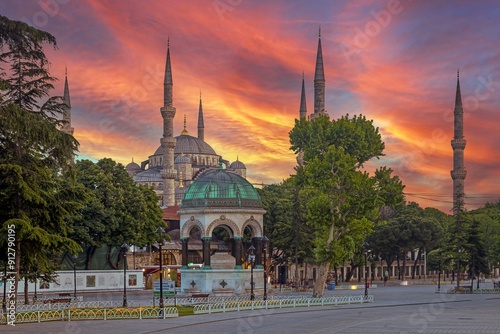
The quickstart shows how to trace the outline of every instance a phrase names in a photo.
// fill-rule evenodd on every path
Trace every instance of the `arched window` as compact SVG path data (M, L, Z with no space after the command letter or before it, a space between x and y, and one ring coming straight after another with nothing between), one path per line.
M177 264L174 254L169 250L164 250L163 248L162 253L162 266L165 265L175 265ZM159 265L159 251L158 253L157 251L156 256L154 259L154 263L155 265Z
M203 261L202 258L198 252L198 251L193 250L189 250L188 253L188 263L200 264L204 262Z
M168 251L169 252L162 252L163 254L163 258L162 260L163 264L168 265L175 265L177 264L175 258L174 254L172 252Z

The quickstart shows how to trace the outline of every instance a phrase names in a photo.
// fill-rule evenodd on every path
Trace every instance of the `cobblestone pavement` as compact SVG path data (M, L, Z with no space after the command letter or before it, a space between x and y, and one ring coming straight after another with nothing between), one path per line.
M330 307L319 307L273 310L259 310L248 312L236 312L206 315L189 316L162 320L119 320L97 321L55 322L36 324L19 324L14 327L8 326L0 326L0 333L14 333L85 334L108 333L113 334L140 333L144 334L163 333L304 333L324 334L328 333L345 334L367 333L382 334L396 333L401 334L420 333L459 334L500 333L500 317L497 309L500 304L500 294L470 295L453 295L435 294L435 286L391 286L371 289L370 293L374 294L375 302L371 304ZM360 294L364 291L328 291L327 294Z

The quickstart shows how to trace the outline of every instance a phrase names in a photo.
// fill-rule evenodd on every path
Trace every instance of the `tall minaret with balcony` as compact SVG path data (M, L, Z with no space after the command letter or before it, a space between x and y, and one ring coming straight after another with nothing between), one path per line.
M320 115L324 115L329 116L325 109L325 76L324 71L322 51L321 38L321 28L319 28L319 33L317 55L315 71L314 84L314 113L310 115L310 119L314 119Z
M453 150L453 170L451 171L451 175L453 182L453 210L454 214L458 214L463 209L464 203L464 183L467 173L464 166L464 151L466 144L466 140L463 134L463 110L461 96L459 76L459 72L457 72L457 83L454 116L454 137L451 143Z
M175 180L176 172L174 168L174 150L176 141L173 135L173 120L175 116L176 110L173 106L173 85L169 47L169 42L167 48L167 53L165 74L164 81L164 106L160 110L163 120L163 136L160 140L163 151L163 168L161 172L163 183L162 206L166 207L175 206Z

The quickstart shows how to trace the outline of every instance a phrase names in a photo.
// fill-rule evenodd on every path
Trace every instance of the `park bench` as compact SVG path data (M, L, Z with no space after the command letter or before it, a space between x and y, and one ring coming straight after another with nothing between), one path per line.
M207 293L193 293L191 297L194 298L206 298L210 295Z
M454 291L458 293L462 292L465 293L472 293L472 289L471 286L461 286L457 288L456 286L454 289Z
M43 303L46 304L65 303L69 303L71 302L71 298L52 298L54 299L49 299L43 300Z

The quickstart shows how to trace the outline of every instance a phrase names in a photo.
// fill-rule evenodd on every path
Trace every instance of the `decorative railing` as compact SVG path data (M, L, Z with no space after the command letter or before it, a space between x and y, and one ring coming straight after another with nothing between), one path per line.
M162 319L174 317L178 317L178 310L174 307L167 307L162 310L158 307L154 308L148 307L144 308L141 307L137 308L106 308L84 309L74 309L44 310L21 312L17 312L15 316L15 323L43 322L50 321L65 321L88 320L100 320L123 319ZM4 314L0 314L0 324L5 324L7 320Z
M55 321L98 320L123 319L162 319L174 317L178 317L178 308L165 306L163 310L158 307L152 307L134 306L135 302L129 301L129 307L119 307L120 301L90 301L88 302L78 302L49 304L19 305L16 310L15 323ZM178 305L193 305L194 314L198 314L248 310L277 308L300 307L370 303L374 302L373 295L357 295L355 296L335 296L319 298L313 298L302 296L277 298L272 296L269 300L256 300L252 301L242 297L178 298L177 299ZM0 325L7 322L6 314L0 312ZM175 301L169 299L172 303Z
M210 303L194 305L194 313L197 314L223 312L248 310L276 308L295 307L326 306L324 305L340 305L360 303L369 303L373 302L373 295L358 295L356 296L340 296L316 298L291 298L287 299L261 300L257 300L251 301L247 300L243 301L233 301L217 303Z

